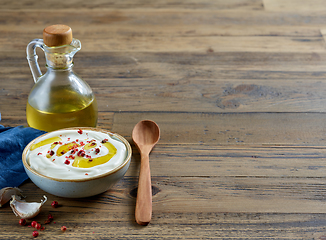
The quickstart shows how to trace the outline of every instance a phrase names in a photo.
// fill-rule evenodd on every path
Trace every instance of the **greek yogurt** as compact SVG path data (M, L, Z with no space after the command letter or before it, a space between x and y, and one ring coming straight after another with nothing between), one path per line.
M43 137L40 138L30 146L27 156L27 162L31 168L40 174L58 179L85 179L103 174L116 168L122 164L126 158L127 152L125 144L113 138L108 134L103 133L103 132L80 129L74 129L72 130L60 130L49 133Z

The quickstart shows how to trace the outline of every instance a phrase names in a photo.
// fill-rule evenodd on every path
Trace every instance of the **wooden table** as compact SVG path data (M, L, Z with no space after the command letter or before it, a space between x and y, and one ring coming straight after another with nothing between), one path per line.
M28 95L34 83L26 60L25 47L33 38L42 38L42 29L50 24L62 23L71 26L75 37L82 41L82 50L76 54L74 70L92 87L98 100L99 120L97 126L120 134L129 140L134 151L131 165L124 178L110 190L101 195L84 199L64 199L44 192L29 181L20 186L29 201L39 201L45 193L49 197L36 221L42 221L52 212L56 223L49 224L39 235L40 239L61 239L65 238L92 239L230 239L242 238L263 239L326 239L326 233L326 66L326 3L319 0L195 0L147 1L143 0L105 1L96 0L0 1L0 110L2 117L0 124L7 126L26 125L25 108ZM134 220L135 194L137 186L140 157L131 139L131 131L135 124L142 119L156 120L161 129L161 140L150 155L153 190L153 214L151 223L145 227L137 225ZM32 239L32 229L21 226L7 204L0 210L0 239ZM56 199L61 207L54 209L49 204ZM60 229L63 224L68 227L64 234ZM39 62L44 67L44 58Z

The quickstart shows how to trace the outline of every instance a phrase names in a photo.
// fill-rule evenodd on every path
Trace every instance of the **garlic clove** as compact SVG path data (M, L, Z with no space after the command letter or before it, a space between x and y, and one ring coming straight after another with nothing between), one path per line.
M44 201L43 198L40 203L34 202L26 202L19 199L18 200L16 195L13 195L12 198L14 198L10 201L10 205L15 215L20 217L21 218L25 219L29 219L34 217L39 214L40 210L43 205L47 200L47 198L46 196L42 196L44 197Z
M10 187L5 187L0 190L0 207L1 207L11 199L12 195L23 196L20 189L15 187L16 188Z

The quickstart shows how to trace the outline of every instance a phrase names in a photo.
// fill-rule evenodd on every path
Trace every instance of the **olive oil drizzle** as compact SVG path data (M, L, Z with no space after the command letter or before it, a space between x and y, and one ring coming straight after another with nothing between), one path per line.
M51 137L53 138L49 138L34 144L30 147L31 152L32 151L38 148L48 144L52 144L56 142L62 141L63 140L59 137Z
M70 142L62 145L58 148L56 152L56 156L60 157L68 153L71 157L72 155L74 160L72 164L73 167L82 168L88 168L103 164L109 161L112 157L116 155L117 151L116 147L112 143L108 142L101 143L108 149L108 154L99 157L91 158L86 156L78 156L78 149L72 153L70 152L83 146L82 150L89 150L98 146L94 141L88 143L82 146L82 144L75 142ZM62 139L59 137L54 137L52 138L46 139L42 141L32 145L30 149L31 151L36 149L45 145L51 144L50 149L53 149L57 144L61 144ZM51 157L48 153L45 157Z
M93 167L97 165L103 164L107 162L116 154L117 150L114 146L114 145L109 142L104 143L102 144L110 151L106 155L94 158L88 159L84 157L76 156L72 166L80 168L88 168Z

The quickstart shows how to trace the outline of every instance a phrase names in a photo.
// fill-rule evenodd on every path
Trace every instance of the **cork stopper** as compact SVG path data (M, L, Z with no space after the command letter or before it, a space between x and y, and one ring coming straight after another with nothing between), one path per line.
M70 27L65 25L53 25L46 27L43 31L43 38L44 44L50 47L52 47L66 45L70 44L72 41L72 31Z

